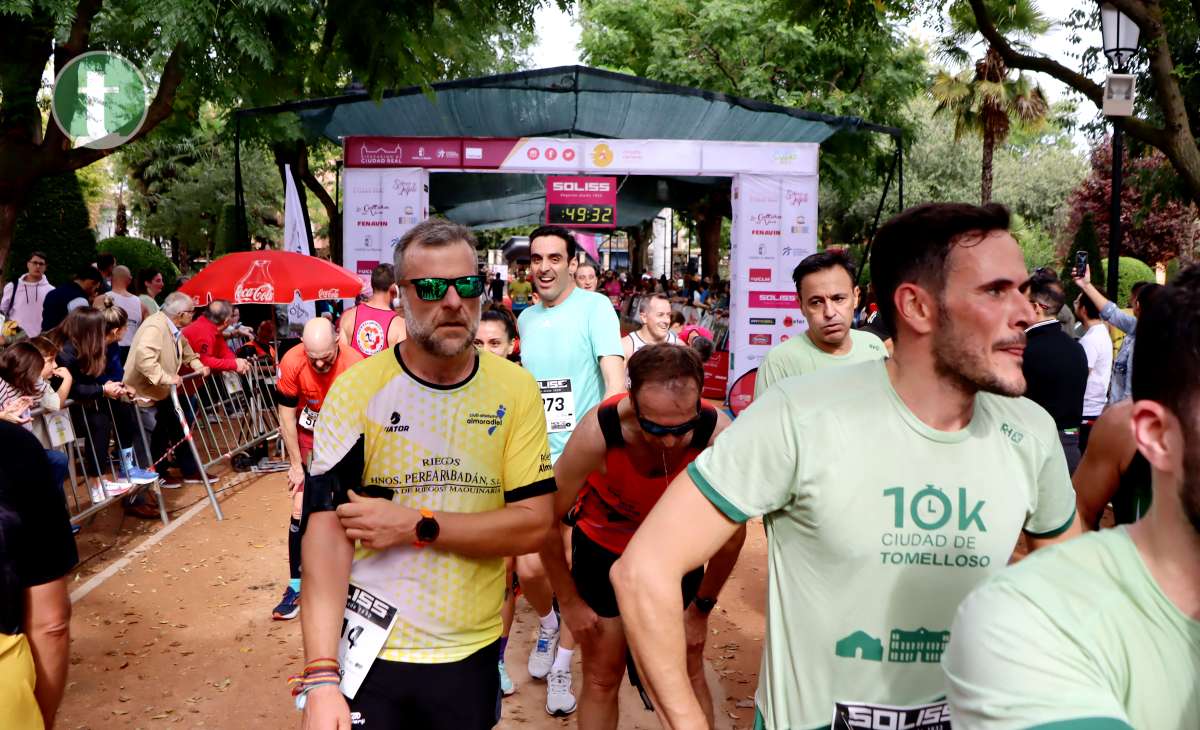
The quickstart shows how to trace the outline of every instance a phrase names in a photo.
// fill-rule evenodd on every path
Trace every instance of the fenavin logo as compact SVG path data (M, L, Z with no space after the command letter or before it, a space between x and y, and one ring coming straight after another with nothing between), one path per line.
M111 149L128 141L140 130L148 111L148 96L144 77L133 63L117 54L101 51L83 53L69 62L55 79L51 109L54 120L64 134L74 139L76 146L98 149Z

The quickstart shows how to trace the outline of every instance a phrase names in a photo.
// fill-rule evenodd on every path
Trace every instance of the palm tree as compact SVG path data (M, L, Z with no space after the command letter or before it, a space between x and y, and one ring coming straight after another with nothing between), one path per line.
M986 204L991 200L993 177L993 155L996 145L1004 143L1014 123L1033 132L1047 121L1049 105L1041 88L1019 72L1014 79L997 50L987 44L985 54L971 66L971 47L986 44L977 31L973 12L965 0L954 0L948 11L948 33L938 43L937 55L964 69L957 73L940 70L935 74L929 93L937 103L935 113L951 113L955 120L955 141L967 134L979 134L983 142L981 169L981 203ZM989 9L998 29L1014 46L1027 48L1027 41L1048 31L1052 24L1039 12L1034 0L988 0Z

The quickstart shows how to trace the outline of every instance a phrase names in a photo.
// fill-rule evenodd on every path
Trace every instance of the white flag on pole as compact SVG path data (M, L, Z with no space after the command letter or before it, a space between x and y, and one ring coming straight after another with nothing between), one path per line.
M289 165L285 165L285 177L286 181L285 196L284 250L311 256L304 215L292 172ZM289 329L301 329L306 322L316 316L314 303L302 301L298 294L288 308Z

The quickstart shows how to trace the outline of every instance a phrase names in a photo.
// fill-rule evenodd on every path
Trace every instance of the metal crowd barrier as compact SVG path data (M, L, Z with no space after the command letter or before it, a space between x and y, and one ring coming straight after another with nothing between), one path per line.
M149 432L154 430L156 417L164 411L106 398L86 402L66 401L59 410L33 409L31 423L44 448L65 455L66 473L62 486L73 524L79 524L114 503L147 488L154 493L163 525L170 521L162 495L160 478L133 480L132 468L153 468L166 454L155 454ZM220 372L203 379L196 373L185 375L180 386L170 386L170 400L182 431L182 438L171 444L160 444L169 454L187 448L199 468L200 476L217 519L224 519L216 495L235 484L215 489L206 472L220 461L247 454L258 446L280 438L274 388L275 376L273 364L253 359L251 370L245 376L234 372ZM273 471L287 468L284 461L261 468L256 464L253 471Z
M234 485L214 489L206 473L209 468L222 461L240 454L249 454L254 448L280 438L274 386L276 378L273 364L263 359L252 359L250 371L244 375L231 371L215 372L207 378L201 378L197 372L183 376L181 386L172 386L172 402L195 460L200 467L200 475L218 520L223 518L216 495ZM195 418L185 418L185 401L188 414ZM267 471L277 470L268 466Z
M38 408L31 412L33 428L46 451L56 451L65 456L67 473L62 485L72 524L78 524L117 501L148 488L154 493L159 507L160 518L165 526L169 522L159 480L137 483L131 481L127 470L134 466L147 467L151 452L150 443L140 409L130 402L102 398L92 402L83 403L68 400L56 412ZM103 444L97 443L99 435L92 430L101 425L106 427L108 440ZM136 434L128 433L130 423L136 424ZM123 417L118 417L117 412L121 408L128 409Z

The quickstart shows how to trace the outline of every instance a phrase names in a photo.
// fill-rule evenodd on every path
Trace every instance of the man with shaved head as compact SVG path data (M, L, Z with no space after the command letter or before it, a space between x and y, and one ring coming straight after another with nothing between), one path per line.
M302 493L306 468L313 446L313 434L323 401L335 379L344 371L364 358L355 349L339 341L338 334L329 319L315 317L305 324L300 345L291 348L282 358L277 386L277 401L279 422L289 462L288 479L292 504L288 543L290 579L282 600L272 613L275 620L294 619L299 610L301 533L300 524L303 500Z

